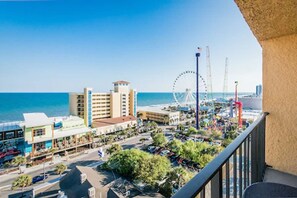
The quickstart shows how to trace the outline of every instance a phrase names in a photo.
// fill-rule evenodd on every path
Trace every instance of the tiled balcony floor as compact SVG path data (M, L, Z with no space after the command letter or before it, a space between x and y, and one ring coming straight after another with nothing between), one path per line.
M287 173L272 169L273 168L267 168L265 171L264 180L262 181L266 182L270 182L283 184L291 186L297 188L297 177L296 175L292 175Z

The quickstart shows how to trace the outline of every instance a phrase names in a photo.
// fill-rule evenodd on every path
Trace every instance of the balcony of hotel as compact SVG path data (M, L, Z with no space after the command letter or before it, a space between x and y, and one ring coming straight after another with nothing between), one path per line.
M297 101L297 13L297 0L276 1L252 0L235 0L236 3L255 36L261 45L263 52L263 112L268 112L261 115L259 119L238 136L230 145L175 194L174 197L265 197L297 197L297 130L296 123Z

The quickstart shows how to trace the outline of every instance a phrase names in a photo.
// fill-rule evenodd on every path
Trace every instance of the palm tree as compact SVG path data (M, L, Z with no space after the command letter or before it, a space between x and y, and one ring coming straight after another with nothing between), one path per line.
M32 182L32 177L30 175L24 174L22 175L21 175L13 181L12 186L12 190L14 190L18 188L22 188L22 192L23 191L25 187L30 186Z
M118 144L113 144L110 146L111 147L107 149L106 152L111 155L111 154L116 153L122 150L122 146Z
M170 116L166 115L164 117L164 124L169 124L169 117Z
M51 162L53 162L54 153L59 149L53 147L51 148L50 148L49 152L50 152L52 156L51 157Z
M61 178L62 173L66 171L67 170L67 166L66 165L61 163L62 164L58 164L55 168L55 172L60 175Z
M90 132L88 132L87 131L86 136L89 141L93 141L94 135L95 137L94 133Z
M17 156L13 159L12 164L18 166L20 171L21 174L21 165L24 165L26 162L26 158L23 156L19 156L21 155Z

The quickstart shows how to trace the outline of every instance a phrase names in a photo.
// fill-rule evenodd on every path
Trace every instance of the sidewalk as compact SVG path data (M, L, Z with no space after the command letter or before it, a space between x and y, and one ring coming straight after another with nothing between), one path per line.
M73 158L69 158L69 156L68 155L69 160L65 161L67 157L61 157L62 160L59 162L52 164L50 163L52 162L46 162L44 167L48 170L49 168L53 168L58 164L62 162L68 165L74 162L79 161L79 159L86 157L88 155L98 151L99 148L103 147L105 151L106 149L107 148L111 146L111 144L107 145L106 145L99 147L93 149L89 149L84 152L88 152L85 154L81 154ZM0 178L1 183L13 179L17 178L20 175L19 170L3 175L1 175ZM24 173L26 174L30 174L30 173L39 171L43 170L43 164L41 164L28 168L26 168ZM133 137L127 138L127 139L112 143L113 144L121 144L128 141L132 140L145 134L147 133L143 133ZM4 186L0 186L0 191L3 187Z

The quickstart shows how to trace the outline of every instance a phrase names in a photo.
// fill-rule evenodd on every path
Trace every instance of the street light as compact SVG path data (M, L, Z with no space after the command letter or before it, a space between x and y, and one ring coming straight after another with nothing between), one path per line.
M198 50L196 54L196 127L198 131L200 129L199 118L199 60L200 54L202 50L199 46L198 49Z
M45 160L43 160L43 182L45 182Z

